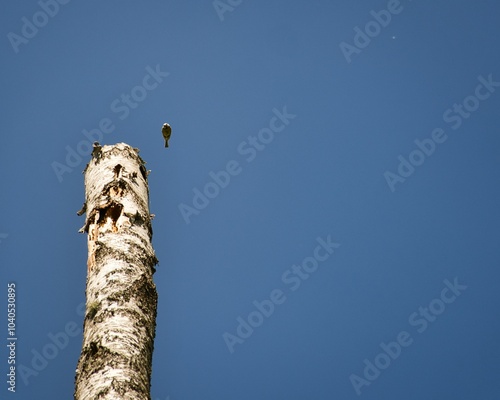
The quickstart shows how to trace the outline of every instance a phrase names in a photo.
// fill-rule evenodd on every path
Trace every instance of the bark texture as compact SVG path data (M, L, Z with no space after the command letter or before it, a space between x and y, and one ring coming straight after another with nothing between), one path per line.
M76 371L74 396L76 400L116 399L150 399L150 385L152 358L156 324L157 294L153 279L157 259L151 244L152 233L147 172L137 150L124 143L102 147L95 143L92 158L85 170L85 205L79 213L87 212L85 224L80 231L88 233L88 271L86 289L86 313L84 321L82 349Z

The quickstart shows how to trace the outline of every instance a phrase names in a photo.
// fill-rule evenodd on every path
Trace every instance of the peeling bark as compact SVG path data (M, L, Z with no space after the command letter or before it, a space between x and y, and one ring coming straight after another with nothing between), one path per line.
M88 270L86 292L86 313L84 321L82 350L76 371L74 396L76 400L117 399L149 400L152 358L156 324L157 294L153 279L154 267L158 262L151 244L152 232L148 185L144 164L137 150L124 143L102 147L95 142L92 158L85 171L85 187L86 221L80 232L88 232Z

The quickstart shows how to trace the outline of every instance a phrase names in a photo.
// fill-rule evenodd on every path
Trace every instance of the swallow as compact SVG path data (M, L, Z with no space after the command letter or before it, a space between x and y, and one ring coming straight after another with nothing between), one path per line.
M164 123L162 127L162 133L163 137L165 140L165 148L168 148L168 142L171 136L171 128L169 124L168 123Z

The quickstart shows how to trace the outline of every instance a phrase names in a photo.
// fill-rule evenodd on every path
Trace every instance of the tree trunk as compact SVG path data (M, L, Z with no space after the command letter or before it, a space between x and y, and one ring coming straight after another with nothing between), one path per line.
M88 270L86 290L86 311L83 329L83 345L76 372L74 396L76 400L116 399L131 399L135 400L150 399L150 383L152 358L156 324L157 294L153 279L157 259L151 244L152 233L147 172L137 150L124 143L101 147L96 141L91 160L85 170L85 203L79 215L86 211L86 222L80 231L88 233Z

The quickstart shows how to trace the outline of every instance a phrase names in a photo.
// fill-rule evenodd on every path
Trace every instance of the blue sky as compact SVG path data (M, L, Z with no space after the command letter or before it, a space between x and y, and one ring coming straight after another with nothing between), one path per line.
M85 220L75 214L84 200L83 169L88 160L89 143L97 138L104 144L123 142L139 148L150 170L150 211L155 214L153 245L160 261L155 277L159 298L151 393L154 400L239 399L462 399L495 400L499 395L499 318L499 156L500 56L498 50L500 5L495 1L283 1L254 2L233 0L209 1L87 2L44 0L7 3L1 16L2 106L0 268L3 335L7 334L8 283L16 283L16 393L9 393L7 382L2 383L2 398L72 398L74 374L81 347L82 305L85 300L86 236L76 233ZM173 131L169 149L164 149L160 130L169 121ZM8 348L3 346L0 361L2 376L8 373Z

